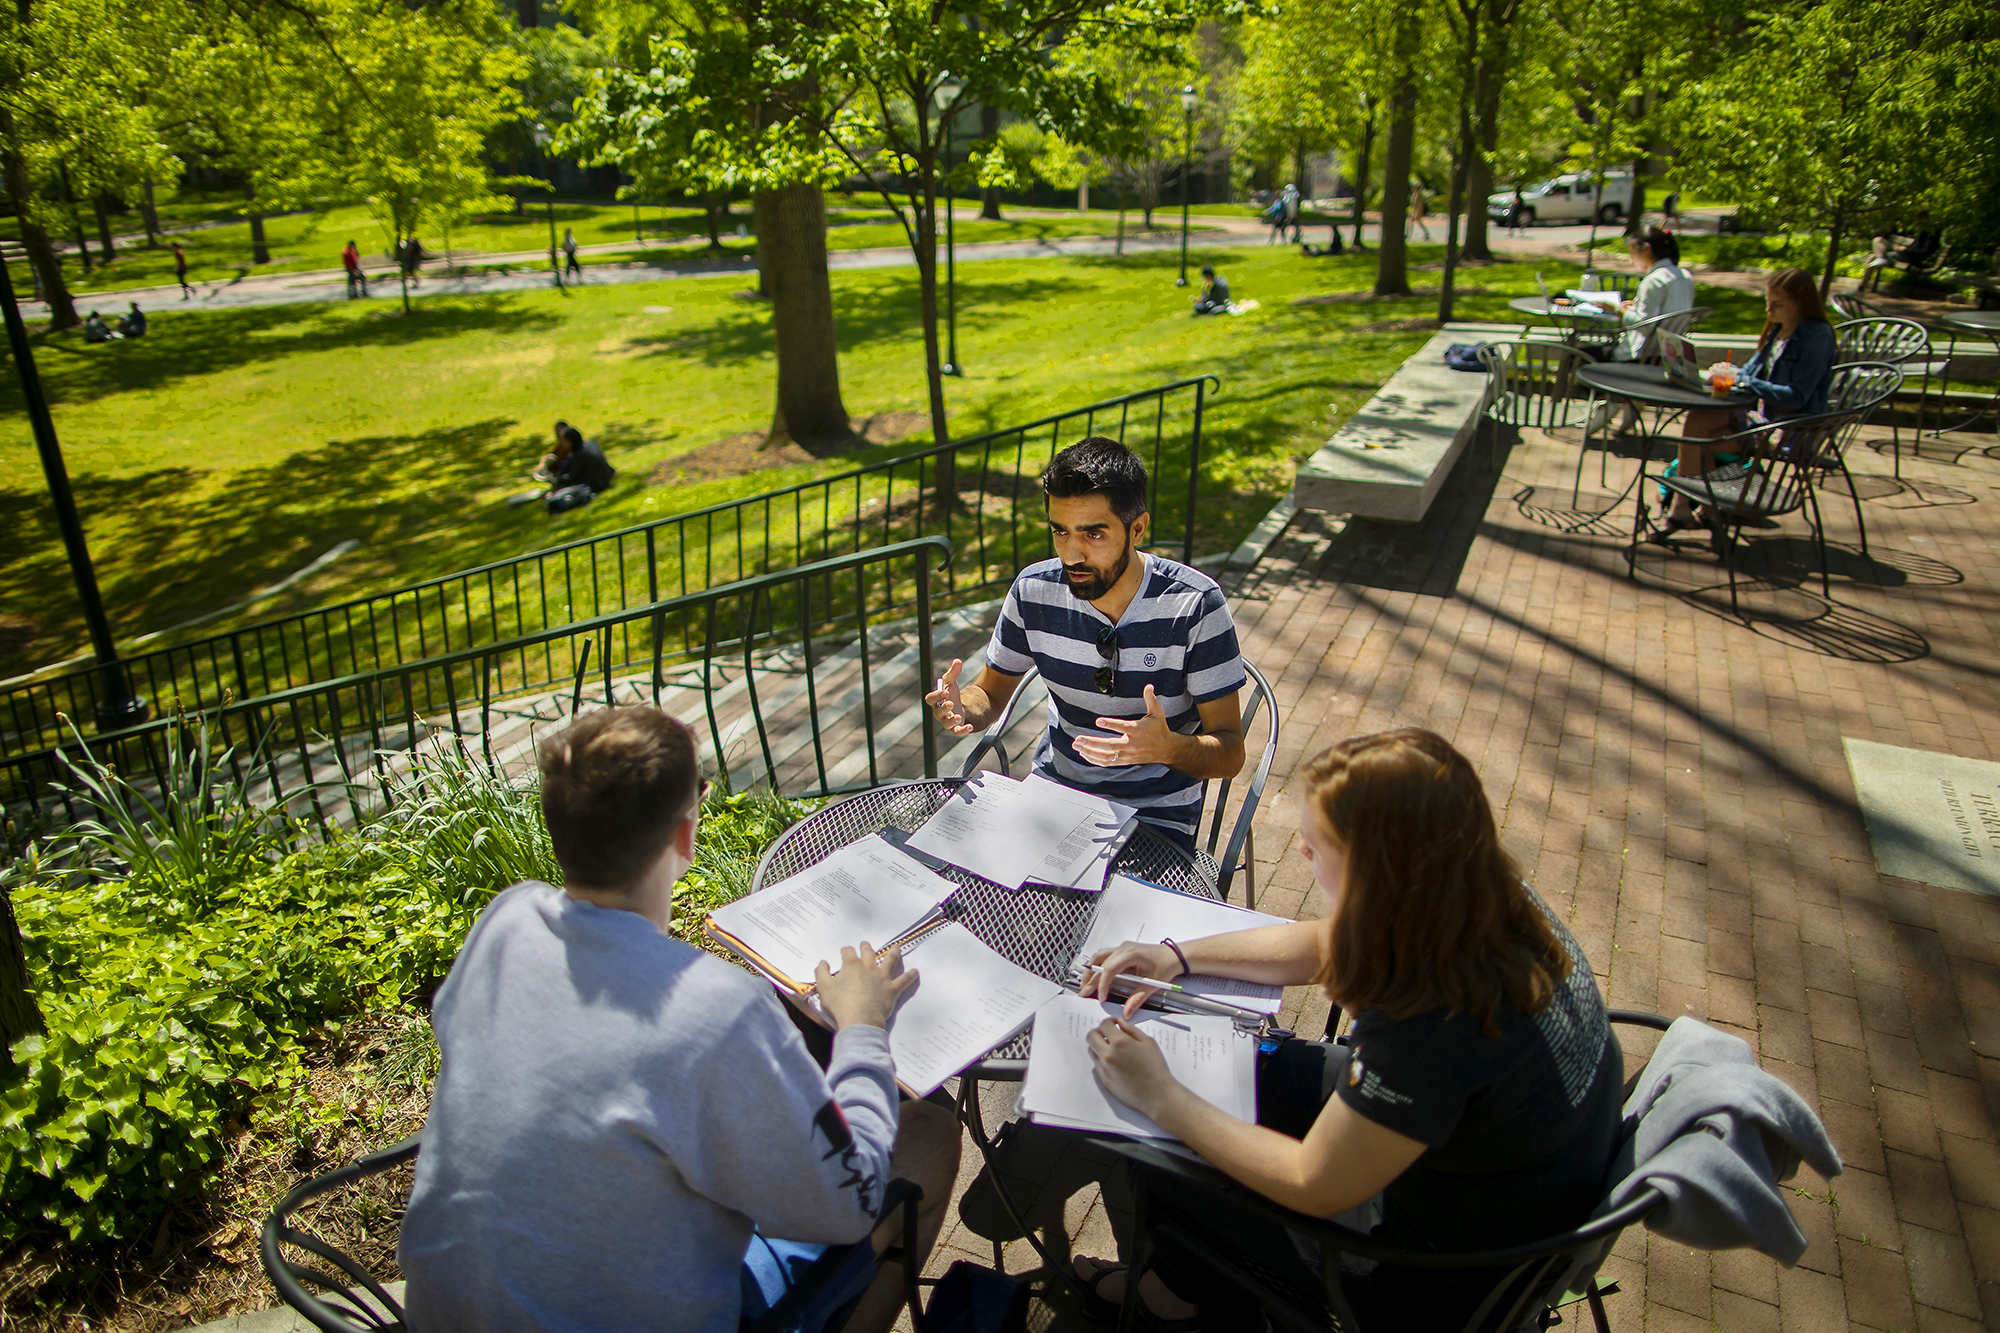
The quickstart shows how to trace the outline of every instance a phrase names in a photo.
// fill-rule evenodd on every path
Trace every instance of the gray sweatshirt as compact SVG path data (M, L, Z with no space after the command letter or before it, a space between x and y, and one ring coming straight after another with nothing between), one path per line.
M420 1332L635 1329L734 1333L739 1315L739 1270L754 1224L774 1239L850 1243L867 1234L888 1178L899 1105L883 1029L842 1028L823 1075L767 984L666 935L639 914L597 907L532 881L501 893L476 922L432 1010L442 1061L399 1247L411 1326Z

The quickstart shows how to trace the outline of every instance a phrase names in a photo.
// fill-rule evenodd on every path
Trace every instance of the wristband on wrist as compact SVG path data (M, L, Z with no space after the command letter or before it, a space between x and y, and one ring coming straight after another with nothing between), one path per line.
M1169 938L1161 942L1173 952L1180 964L1182 971L1173 979L1177 981L1192 974L1192 970L1181 947L1176 942Z

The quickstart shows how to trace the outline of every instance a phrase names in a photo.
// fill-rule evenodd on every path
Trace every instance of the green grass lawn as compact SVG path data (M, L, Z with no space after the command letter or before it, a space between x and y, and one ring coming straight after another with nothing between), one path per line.
M161 310L146 340L89 347L75 332L37 337L37 353L116 633L128 639L228 605L352 537L362 546L315 578L258 607L254 619L350 597L800 480L854 463L838 458L699 484L645 485L658 462L769 423L773 369L768 308L736 298L741 273L660 283L421 299L407 318L392 303L310 304L200 313ZM1297 304L1298 299L1371 286L1372 255L1306 262L1291 249L1195 251L1190 261L1223 265L1239 298L1257 297L1262 308L1238 318L1191 320L1172 253L972 263L959 269L959 344L967 375L946 385L955 434L961 437L1206 371L1222 376L1208 422L1198 552L1231 546L1289 484L1296 458L1324 441L1330 404L1350 414L1428 334L1407 324L1434 314L1435 297ZM0 677L79 652L86 640L17 389L10 378L0 389L0 526ZM913 270L834 272L844 398L854 415L927 407ZM604 441L622 479L598 503L560 518L501 502L521 490L559 415ZM1502 263L1462 271L1460 319L1506 319L1505 299L1533 291L1534 266ZM1718 329L1757 328L1757 301L1741 292L1704 289ZM1416 284L1435 285L1441 246L1412 246ZM1539 261L1552 284L1574 271Z

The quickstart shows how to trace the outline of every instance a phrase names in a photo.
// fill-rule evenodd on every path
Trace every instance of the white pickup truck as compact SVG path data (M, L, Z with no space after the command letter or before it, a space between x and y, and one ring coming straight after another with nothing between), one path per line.
M1531 226L1539 222L1589 222L1594 215L1603 224L1618 224L1633 205L1634 183L1630 172L1607 172L1600 186L1595 185L1589 173L1575 173L1559 176L1522 189L1521 225ZM1488 215L1497 221L1505 221L1514 206L1512 189L1489 195Z

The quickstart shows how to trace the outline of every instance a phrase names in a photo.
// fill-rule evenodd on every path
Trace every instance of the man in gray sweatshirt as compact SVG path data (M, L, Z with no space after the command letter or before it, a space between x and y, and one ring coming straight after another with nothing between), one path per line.
M770 1239L847 1245L869 1235L888 1180L904 1176L924 1188L919 1230L924 1251L937 1235L956 1175L959 1139L955 1118L931 1102L899 1104L886 1035L887 1016L917 975L861 946L819 970L819 997L837 1025L830 1063L822 1072L766 983L670 936L674 886L694 858L700 792L692 733L654 708L634 707L590 713L542 748L542 805L565 887L525 881L496 896L470 933L432 1009L442 1060L399 1246L411 1325L425 1333L636 1329L734 1333L745 1302L745 1251ZM846 1327L853 1333L889 1328L896 1315L901 1273L888 1265L875 1276Z

